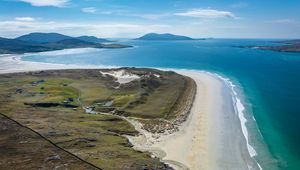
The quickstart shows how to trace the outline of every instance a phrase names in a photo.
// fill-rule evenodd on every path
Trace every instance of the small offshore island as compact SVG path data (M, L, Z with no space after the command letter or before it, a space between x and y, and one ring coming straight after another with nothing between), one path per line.
M162 34L154 33L149 33L133 40L147 40L145 41L161 40L159 41L163 40L167 41L167 40L171 41L170 40L174 41L175 40L195 40L195 39L185 36L171 34L169 33Z

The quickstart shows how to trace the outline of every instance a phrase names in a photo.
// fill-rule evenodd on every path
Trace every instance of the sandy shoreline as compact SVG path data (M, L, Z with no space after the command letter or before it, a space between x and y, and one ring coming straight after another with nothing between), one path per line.
M25 61L21 60L22 54L4 54L0 55L0 62L1 66L0 70L0 74L10 73L19 72L32 71L60 69L78 69L83 68L81 69L94 68L100 68L100 66L89 65L85 65L65 64L56 64L37 62ZM86 51L96 50L98 49L84 48L80 48L76 49L70 49L53 51L47 52L42 52L38 54L45 54L50 53L54 55L74 54L83 53ZM101 66L101 68L111 68L114 66Z
M183 123L179 131L172 134L164 134L154 135L142 129L141 124L133 119L128 119L142 135L137 137L127 137L134 145L136 149L144 151L149 151L177 169L210 169L208 170L231 169L241 170L248 169L259 169L258 165L253 158L246 139L241 122L240 115L236 114L236 109L234 103L232 91L226 82L216 76L205 72L184 70L174 70L178 73L193 78L197 85L197 92L191 112L186 122ZM21 61L18 56L8 55L0 56L0 62L1 66L0 73L5 73L54 69L89 68L100 68L96 67L58 64L52 64L33 62Z
M148 151L152 152L155 156L159 157L165 162L169 164L176 169L190 169L194 170L201 169L215 170L224 169L234 169L238 170L255 169L259 169L258 165L250 155L241 127L239 118L234 109L231 91L224 81L213 75L205 72L182 70L175 70L180 74L191 77L196 81L197 87L197 94L190 114L186 122L183 123L179 131L172 134L165 134L158 137L143 130L137 125L134 126L144 135L137 137L128 137L137 150ZM138 122L132 122L134 125Z

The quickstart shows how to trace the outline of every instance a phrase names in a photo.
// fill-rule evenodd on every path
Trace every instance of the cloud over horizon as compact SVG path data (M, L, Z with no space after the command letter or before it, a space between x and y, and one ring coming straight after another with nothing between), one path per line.
M68 4L69 0L17 0L19 1L31 4L33 6L49 6L60 7L64 7Z
M188 11L179 13L175 13L175 15L180 16L190 17L201 18L236 18L235 15L231 12L227 11L223 11L211 9L193 9Z
M0 37L4 36L6 38L14 38L21 35L26 34L33 32L55 32L64 34L72 36L80 36L84 34L107 38L122 37L131 37L135 38L137 35L141 35L145 33L152 32L164 32L170 29L170 25L154 24L135 24L123 22L93 23L64 22L48 22L36 21L30 22L26 21L15 20L11 21L0 21Z
M277 19L275 20L270 21L271 23L282 24L292 24L297 22L293 19Z
M35 21L35 19L31 17L16 17L15 20L20 21L25 21L30 22Z
M87 8L82 8L81 11L85 13L96 13L97 11L98 10L94 7L85 7Z

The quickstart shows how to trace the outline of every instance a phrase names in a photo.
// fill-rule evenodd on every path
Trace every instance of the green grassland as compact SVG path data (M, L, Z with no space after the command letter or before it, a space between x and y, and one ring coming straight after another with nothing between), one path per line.
M15 120L21 124L34 130L58 146L86 161L102 169L140 169L144 167L158 169L167 169L169 167L156 158L151 158L150 153L137 151L133 149L130 143L124 135L139 135L132 125L117 115L135 117L141 119L141 122L151 130L156 125L161 124L161 120L172 120L179 117L181 110L185 108L186 100L190 99L193 94L195 87L194 82L190 79L172 72L166 72L150 69L122 68L129 72L141 76L141 78L125 84L118 84L114 78L109 76L104 76L97 70L58 70L22 73L17 73L0 75L0 113L5 115ZM83 108L89 107L100 113L111 113L109 114L87 114ZM161 77L153 76L155 74Z

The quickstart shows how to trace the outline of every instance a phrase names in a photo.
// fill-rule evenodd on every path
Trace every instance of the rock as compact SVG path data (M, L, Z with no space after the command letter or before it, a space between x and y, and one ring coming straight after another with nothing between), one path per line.
M76 138L76 143L84 143L93 142L97 140L93 138L92 138L78 138L77 140Z
M97 145L93 144L87 144L86 147L95 147Z
M34 87L35 86L39 84L41 84L45 82L45 80L37 80L39 81L35 81L31 83Z
M75 100L72 98L68 98L67 101L69 102L73 102Z
M51 156L46 158L46 161L59 160L61 160L60 156L58 155L54 156Z
M17 88L16 91L16 93L20 93L19 94L23 93L23 89L19 88Z
M54 131L49 131L47 135L50 136L55 136L57 133Z

